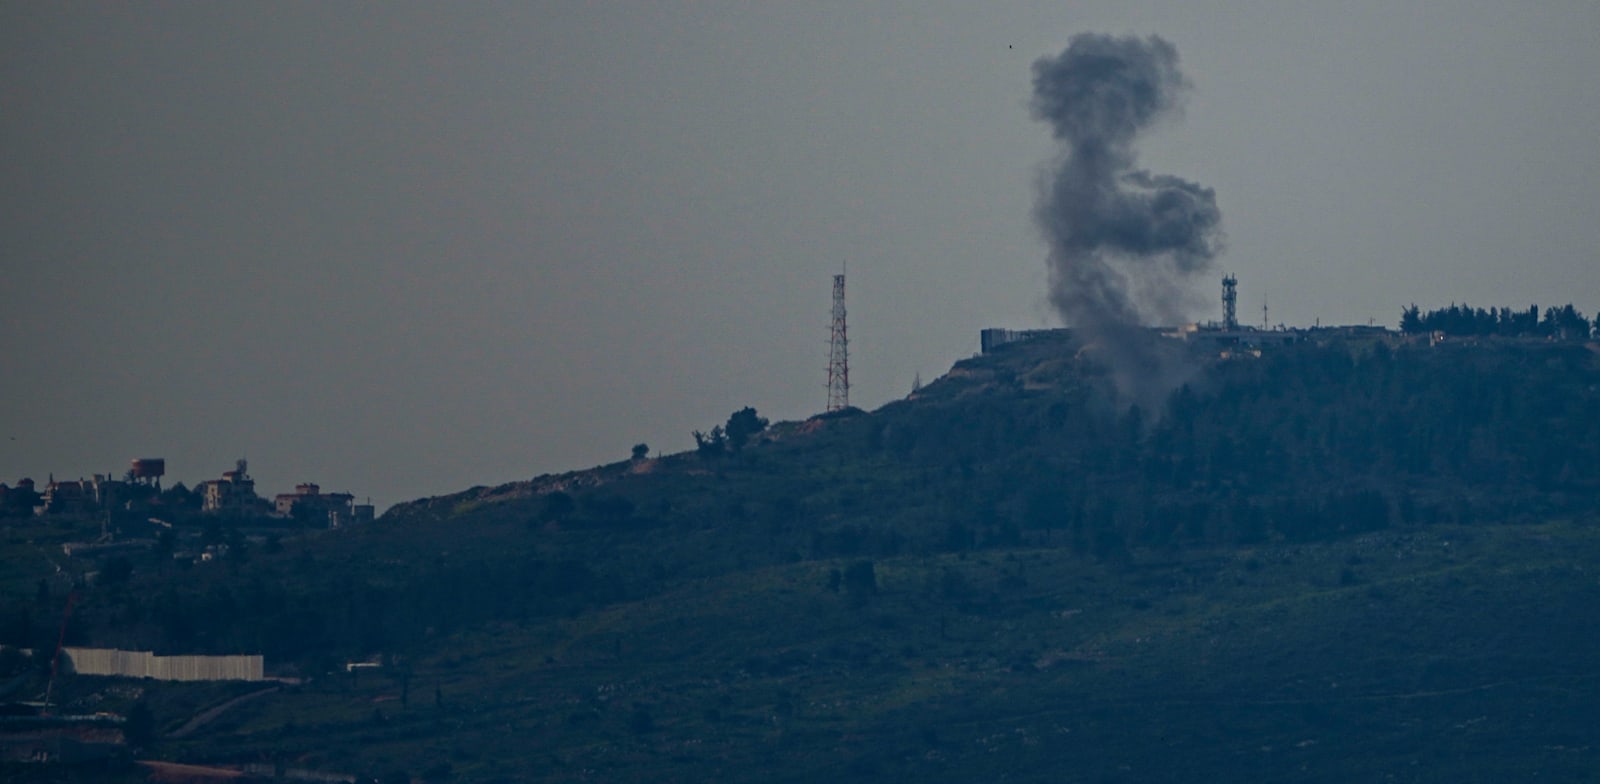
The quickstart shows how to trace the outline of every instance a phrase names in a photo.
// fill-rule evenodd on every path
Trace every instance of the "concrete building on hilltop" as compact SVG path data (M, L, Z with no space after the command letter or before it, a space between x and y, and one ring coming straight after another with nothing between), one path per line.
M1004 345L1049 337L1065 337L1070 336L1071 332L1070 328L1054 328L1019 330L1003 328L988 328L980 330L980 354L989 354Z
M92 479L58 480L51 477L40 499L40 512L47 515L78 515L87 514L108 508L125 499L126 483L110 479L107 475L97 474Z
M224 472L221 479L209 480L200 483L197 488L203 495L202 512L230 517L240 517L265 514L270 508L264 499L257 496L254 489L254 481L246 474L247 462L242 459L237 461L235 470Z
M85 483L83 479L60 481L51 476L41 497L41 513L48 515L81 514L92 510L92 494L84 487Z
M336 528L353 523L370 522L374 516L371 504L356 504L354 496L348 493L320 493L320 486L314 483L297 484L293 493L279 494L274 497L274 513L282 517L298 517L309 521L326 519L329 528Z
M1164 334L1169 337L1214 350L1224 350L1289 345L1304 338L1303 330L1294 329L1264 330L1246 326L1235 327L1231 329L1212 325L1190 324Z

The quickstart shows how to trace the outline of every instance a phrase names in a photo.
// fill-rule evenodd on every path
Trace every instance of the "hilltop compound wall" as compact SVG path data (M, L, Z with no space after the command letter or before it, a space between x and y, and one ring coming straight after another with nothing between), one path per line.
M1027 341L1048 336L1064 336L1070 334L1071 330L1066 328L1019 330L1000 328L988 328L980 330L980 353L988 354L1005 344Z
M157 656L147 651L125 651L117 649L85 648L63 647L76 673L87 675L105 675L149 678L174 681L206 681L229 680L258 681L264 680L264 660L262 655L203 656L199 655Z

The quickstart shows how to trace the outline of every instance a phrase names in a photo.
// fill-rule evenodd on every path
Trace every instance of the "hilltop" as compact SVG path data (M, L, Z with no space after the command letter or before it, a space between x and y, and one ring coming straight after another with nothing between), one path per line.
M200 730L146 740L146 755L187 762L263 761L376 777L399 772L431 780L1062 780L1502 780L1512 776L1571 777L1600 763L1583 733L1599 690L1592 671L1600 590L1588 568L1600 554L1600 351L1591 343L1493 338L1448 342L1333 333L1225 360L1197 349L1188 380L1159 412L1124 407L1106 374L1104 350L1061 334L1009 344L964 361L902 402L766 427L743 446L620 463L400 504L372 525L285 539L280 550L187 569L139 562L125 585L86 587L69 635L79 642L171 652L261 652L275 673L306 679L232 709ZM166 732L238 691L146 682L139 698ZM35 640L54 632L55 598L28 596L13 603ZM79 676L59 685L68 700L119 707L103 679ZM371 659L382 667L347 670L344 662Z

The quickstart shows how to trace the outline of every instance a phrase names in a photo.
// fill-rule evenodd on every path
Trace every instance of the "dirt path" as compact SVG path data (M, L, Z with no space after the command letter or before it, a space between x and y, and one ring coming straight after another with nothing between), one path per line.
M170 738L180 738L185 737L207 724L229 709L243 702L279 691L280 687L273 686L265 689L236 697L199 713L183 725L166 736Z
M220 781L244 778L245 774L240 771L229 769L169 762L142 760L135 763L151 771L150 781L165 782Z

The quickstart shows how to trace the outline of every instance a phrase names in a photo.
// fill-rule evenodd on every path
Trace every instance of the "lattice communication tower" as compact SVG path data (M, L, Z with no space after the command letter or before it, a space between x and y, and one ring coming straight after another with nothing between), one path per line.
M1231 331L1238 329L1236 309L1237 294L1236 290L1237 280L1232 274L1225 276L1222 281L1223 288L1222 299L1224 306L1224 328Z
M833 299L828 376L828 412L838 411L848 407L849 380L845 293L845 274L833 275Z

